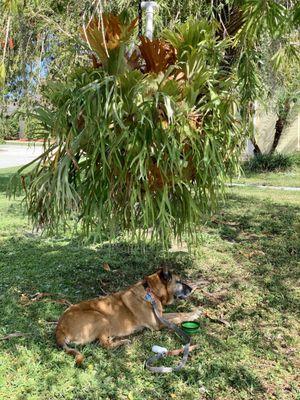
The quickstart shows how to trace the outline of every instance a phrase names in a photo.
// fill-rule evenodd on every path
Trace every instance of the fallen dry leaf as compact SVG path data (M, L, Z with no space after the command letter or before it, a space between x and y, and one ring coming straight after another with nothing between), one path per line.
M29 297L25 294L21 294L20 301L22 305L27 304L29 301L30 303L30 301Z
M260 255L263 256L266 254L263 251L259 250L254 250L254 251L247 253L246 253L242 251L238 252L241 254L245 257L250 259L251 258L254 256Z
M108 263L103 263L103 269L107 271L110 271L110 267Z

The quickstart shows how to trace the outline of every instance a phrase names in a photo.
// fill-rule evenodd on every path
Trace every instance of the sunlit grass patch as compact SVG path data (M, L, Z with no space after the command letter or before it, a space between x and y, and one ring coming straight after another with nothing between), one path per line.
M246 173L241 175L238 179L234 179L234 182L239 183L252 184L270 186L281 186L285 187L287 186L296 187L300 187L300 166L296 166L285 172L278 172Z

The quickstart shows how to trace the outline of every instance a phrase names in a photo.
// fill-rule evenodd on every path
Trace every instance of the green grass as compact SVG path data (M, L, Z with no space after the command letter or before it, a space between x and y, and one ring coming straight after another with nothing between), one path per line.
M30 295L40 292L50 292L58 298L66 298L73 302L118 290L127 286L154 270L162 256L159 246L119 242L114 244L85 245L67 237L48 238L32 232L20 205L20 198L9 202L4 193L11 170L0 171L0 336L15 332L27 333L28 337L20 337L0 342L0 400L45 400L68 399L73 400L122 399L181 399L185 400L214 399L218 400L253 399L299 399L300 394L297 376L297 348L299 344L299 295L298 291L300 240L299 198L287 199L286 192L255 191L251 188L230 190L228 200L219 212L199 231L199 243L193 256L178 252L169 255L175 269L190 279L202 281L201 287L190 300L171 306L169 310L188 310L199 305L213 317L222 317L231 323L230 328L201 318L201 334L192 337L199 347L182 372L166 375L154 375L143 369L144 360L151 354L151 346L156 343L172 349L180 347L180 343L172 333L147 331L134 335L130 346L108 351L94 343L80 348L86 357L83 368L74 367L74 359L55 347L54 326L46 322L56 320L66 307L62 304L40 301L26 306L20 301L22 294ZM112 270L106 271L101 267L106 261Z
M300 202L300 192L298 191L272 189L270 189L251 187L234 187L234 189L231 188L229 192L232 193L239 194L240 196L248 198L250 202L252 198L253 202L258 201L258 202L263 201L270 201L270 207L272 207L272 202L280 204L288 204L292 205L299 206Z
M258 185L275 186L279 186L288 187L286 186L295 187L300 187L300 167L298 166L288 171L284 172L277 172L255 173L246 173L237 179L234 179L233 182L238 183L254 184Z

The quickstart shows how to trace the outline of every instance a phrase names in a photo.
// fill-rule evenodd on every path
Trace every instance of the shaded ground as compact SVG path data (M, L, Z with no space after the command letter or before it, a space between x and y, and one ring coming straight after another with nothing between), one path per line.
M206 319L201 320L201 334L193 337L200 350L194 352L185 369L174 375L153 375L143 369L143 363L150 354L151 346L157 344L176 349L181 345L174 335L168 332L146 332L135 335L130 346L110 351L100 348L96 343L82 348L87 360L83 368L75 368L73 359L55 347L53 332L55 327L47 322L56 320L65 308L63 304L41 301L24 306L24 296L42 292L51 292L57 299L66 298L72 302L124 288L154 270L163 256L159 247L119 242L113 245L84 246L73 240L61 237L49 239L33 234L20 208L19 200L9 201L0 193L0 299L1 303L0 324L0 336L19 331L29 335L0 342L0 400L32 399L45 400L63 399L78 400L115 399L119 400L166 399L194 400L203 399L229 400L240 399L267 399L290 400L299 398L299 361L296 356L299 345L299 301L300 233L300 197L286 198L276 191L271 201L244 188L231 190L228 201L221 211L199 232L199 243L192 258L184 253L175 253L170 256L176 270L195 281L200 281L200 288L188 302L182 302L170 307L169 311L190 309L197 306L203 307L211 316L222 317L231 323L230 327L213 323ZM0 172L0 191L4 189L10 174ZM110 271L103 270L104 261L110 265Z
M13 144L0 144L0 168L6 168L16 166L21 166L35 159L39 155L41 154L43 147L40 145L29 145L19 144L21 145Z

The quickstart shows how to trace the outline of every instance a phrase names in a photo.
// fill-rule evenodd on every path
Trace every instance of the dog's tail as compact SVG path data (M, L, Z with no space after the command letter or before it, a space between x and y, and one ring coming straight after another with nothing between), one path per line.
M84 359L84 357L78 350L68 347L66 337L63 331L58 327L57 326L56 333L56 340L57 346L61 348L68 354L75 356L75 362L78 366L82 364Z

